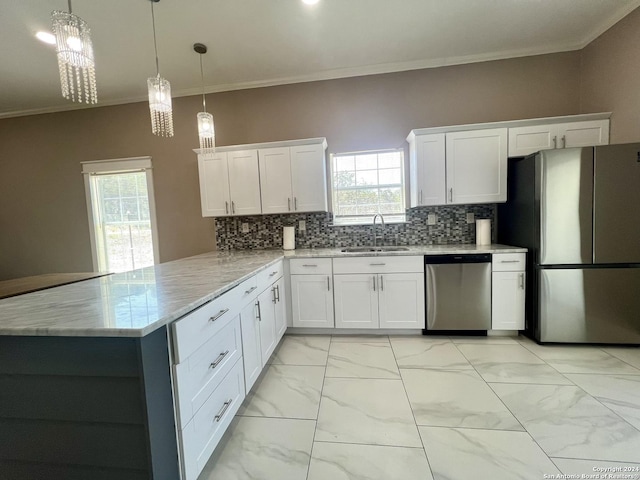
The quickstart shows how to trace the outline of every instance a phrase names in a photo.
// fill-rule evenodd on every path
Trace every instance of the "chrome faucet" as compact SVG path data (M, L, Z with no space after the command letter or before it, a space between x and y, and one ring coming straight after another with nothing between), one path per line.
M376 219L379 217L381 221L382 229L382 234L380 237L382 240L383 245L384 243L384 236L385 224L384 220L383 215L378 213L379 214L374 215L373 220L372 226L373 232L373 246L376 247L377 245L376 226Z

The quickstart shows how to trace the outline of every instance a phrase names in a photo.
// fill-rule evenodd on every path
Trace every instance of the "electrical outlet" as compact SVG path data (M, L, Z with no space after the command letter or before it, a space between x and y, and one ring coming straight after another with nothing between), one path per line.
M466 223L468 224L472 224L475 222L475 218L474 213L467 213L466 216Z
M298 228L300 232L302 232L306 231L306 222L305 220L301 220L300 219Z
M248 233L249 231L249 224L245 222L246 223L242 223L241 227L242 231L242 233Z
M435 225L437 222L437 218L436 214L428 214L427 223L429 225Z

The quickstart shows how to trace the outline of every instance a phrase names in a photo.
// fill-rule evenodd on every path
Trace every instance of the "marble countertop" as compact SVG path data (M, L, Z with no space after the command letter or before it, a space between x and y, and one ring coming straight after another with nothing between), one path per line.
M383 252L343 252L341 248L299 249L288 251L284 251L285 258L339 257L368 256L422 255L456 254L509 253L522 253L527 252L526 248L495 244L478 246L474 244L452 244L450 245L427 245L399 247L408 249L403 251Z
M0 335L30 336L142 337L168 324L229 290L251 276L283 258L333 257L350 256L450 254L471 253L501 253L526 252L524 248L493 245L478 247L474 245L442 245L438 246L415 246L401 252L359 253L344 253L339 249L303 249L291 251L273 250L238 251L216 251L129 272L109 275L0 300Z

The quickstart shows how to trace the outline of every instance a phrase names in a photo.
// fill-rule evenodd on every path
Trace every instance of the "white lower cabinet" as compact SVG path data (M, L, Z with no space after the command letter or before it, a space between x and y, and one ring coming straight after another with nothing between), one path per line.
M399 256L397 257L358 257L334 259L334 280L335 324L336 328L391 329L424 329L424 262L422 256Z
M286 304L287 306L286 292L284 279L282 276L274 285L275 289L276 299L274 306L276 334L276 345L283 336L287 328L287 317Z
M258 321L260 340L262 363L264 365L275 349L278 341L277 339L275 310L276 298L275 287L270 287L259 295L257 300L258 316Z
M492 262L492 330L523 330L525 326L525 292L526 288L525 253L515 254L494 254Z
M244 380L242 359L238 359L235 365L218 386L188 424L181 430L181 440L184 475L185 480L195 480L201 472L239 408L245 396Z
M290 274L292 322L294 327L328 328L334 328L334 304L332 270L332 258L317 258L313 259L290 259Z
M385 274L379 276L379 320L380 328L398 329L405 328L424 328L425 314L424 285L424 273L399 273L397 274Z
M269 358L272 354L286 330L286 307L284 281L282 276L283 266L281 262L256 275L256 285L266 286L271 282L258 296L248 297L240 312L245 379L245 388L247 392L251 389Z
M247 392L251 389L262 370L262 358L260 340L260 333L258 324L257 307L257 301L254 300L243 308L240 313L241 323L242 342L244 366L245 388Z
M376 287L377 275L373 274L341 274L334 275L335 323L336 328L359 328L372 329L379 328L378 313L378 295Z

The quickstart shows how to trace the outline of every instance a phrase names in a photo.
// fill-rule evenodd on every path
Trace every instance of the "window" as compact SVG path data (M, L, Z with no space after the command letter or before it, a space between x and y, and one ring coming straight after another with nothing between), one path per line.
M151 159L149 157L89 162L82 162L87 200L94 267L95 271L122 272L153 265L158 260L157 235L151 166Z
M405 222L404 158L404 150L387 150L366 152L336 154L332 155L332 166L333 204L334 224L356 224L371 223L375 214L383 214L386 222Z

